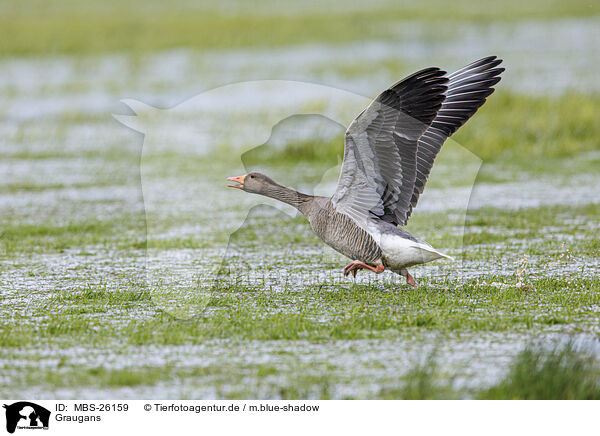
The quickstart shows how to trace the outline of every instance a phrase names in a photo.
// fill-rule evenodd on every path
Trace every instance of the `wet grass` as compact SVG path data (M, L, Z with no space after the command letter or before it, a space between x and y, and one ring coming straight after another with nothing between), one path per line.
M454 138L458 143L463 144L486 162L507 159L516 171L526 169L532 172L545 163L547 158L569 158L583 152L600 150L598 142L594 139L598 132L599 127L594 121L594 114L600 101L600 97L593 94L588 95L568 94L556 96L524 97L520 95L503 92L497 92L477 114L477 121L460 130ZM595 156L596 165L600 156ZM563 173L564 164L559 165Z
M220 398L242 399L254 396L257 389L262 390L264 398L289 399L315 398L324 399L335 398L356 399L367 398L418 400L474 398L486 400L529 399L579 400L600 399L600 366L596 357L577 348L571 340L565 344L530 344L510 359L498 380L483 386L465 386L445 370L435 348L423 361L406 364L401 377L385 377L381 387L357 393L341 394L335 390L349 381L335 364L321 363L315 368L300 362L292 363L289 375L282 377L281 369L277 364L230 362L219 365L193 363L179 366L175 357L159 365L138 365L119 368L106 368L101 366L73 364L63 357L54 361L49 368L41 370L35 366L30 366L13 379L13 384L25 388L31 384L48 389L79 389L83 387L99 389L140 388L148 389L158 385L183 384L198 390L211 391ZM291 352L276 353L272 356L287 362ZM118 353L128 353L126 347Z
M415 3L382 2L342 10L334 3L320 5L318 9L297 4L275 5L270 2L250 9L239 1L229 6L226 14L208 3L192 4L183 1L167 6L160 2L146 2L136 1L124 3L113 0L100 3L64 0L50 3L37 0L5 2L0 8L0 54L7 55L62 53L78 54L82 53L123 51L138 52L186 47L200 49L210 49L268 46L315 42L333 43L391 37L395 34L395 28L405 22L417 20L469 21L488 22L494 20L546 19L572 17L589 17L600 13L598 6L585 0L566 2L541 0L525 3L512 0L501 5L490 1L478 3L465 0L453 3L452 14L448 14L446 4L438 0Z
M5 221L0 228L0 257L8 258L17 254L28 253L50 253L63 252L70 249L78 249L91 246L100 247L122 247L136 248L145 247L145 239L144 230L145 224L142 212L127 216L111 217L102 220L96 219L91 219L66 222L46 223L29 223L10 221Z
M477 116L451 138L482 159L485 165L494 165L489 172L485 170L481 181L489 180L494 169L496 182L513 180L516 174L524 171L530 174L541 174L559 171L565 177L589 172L600 165L600 145L597 140L600 135L600 127L596 121L596 113L600 103L600 96L593 94L588 95L569 93L557 96L527 96L499 90L491 97L489 102L478 111ZM318 139L314 140L290 141L278 150L267 146L255 148L241 157L245 165L250 168L256 165L296 165L301 161L316 162L334 167L343 156L343 134L328 140ZM590 152L596 152L583 159L573 159Z
M481 399L558 400L600 400L600 367L596 358L577 351L571 343L566 346L560 347L545 351L530 347L521 352L509 367L508 374L499 383L487 390L481 392L476 396Z
M325 281L319 285L270 286L235 284L235 280L225 279L207 312L188 320L177 319L157 309L143 281L128 284L112 281L88 285L78 292L69 286L51 295L31 294L26 305L4 297L3 306L13 314L9 317L4 314L0 328L0 346L10 362L10 350L26 350L30 347L67 349L84 345L85 350L105 349L202 346L215 341L241 344L308 341L318 345L346 341L385 340L402 341L415 335L440 334L452 343L463 335L503 333L542 335L549 330L574 333L589 332L597 334L597 313L600 306L600 283L597 276L580 278L575 274L567 274L563 277L525 277L522 284L516 273L506 276L491 276L463 281L419 277L422 286L415 291L397 282L392 285L380 281L369 284L338 283ZM337 386L367 383L361 379L346 380L337 368L313 374L308 368L253 364L244 368L236 366L219 371L216 367L186 369L176 363L154 367L103 368L76 365L68 357L61 369L47 369L45 377L47 389L113 389L121 387L146 387L183 380L193 384L205 380L217 387L217 396L225 398L247 398L271 385L268 396L278 398L340 398ZM505 381L493 389L474 393L451 389L452 370L419 366L397 382L382 381L382 388L374 393L346 394L346 397L408 398L458 398L474 396L484 398L544 398L546 390L528 391L522 376L516 381ZM547 395L577 398L590 389L561 390ZM568 366L560 375L568 380L577 379L579 367ZM2 388L11 390L19 386L28 386L32 380L23 380ZM70 283L88 282L84 268L80 279ZM547 369L541 369L547 377L556 377ZM533 375L527 380L530 386L539 375ZM24 349L23 337L32 338ZM551 388L563 386L557 380ZM248 378L257 384L247 386Z
M212 302L204 312L188 320L178 319L161 310L144 280L143 266L129 267L132 257L145 255L145 216L118 202L89 202L89 206L119 211L92 219L63 211L85 207L81 201L64 200L60 220L47 221L50 212L2 214L2 316L0 320L0 346L7 357L4 369L22 352L30 350L29 365L41 358L32 349L78 350L138 350L150 347L165 351L173 347L201 347L216 343L245 348L246 344L333 344L346 341L358 344L353 358L359 358L361 344L370 341L389 341L396 345L437 334L449 343L458 344L468 335L512 334L521 337L554 333L598 335L597 313L600 306L600 284L597 271L599 205L594 203L565 207L551 205L510 210L493 207L476 208L467 213L464 264L443 263L437 270L413 270L421 286L417 291L406 286L398 276L363 282L339 278L344 259L318 254L322 244L313 234L303 218L257 211L230 239L235 250L226 261ZM386 361L376 357L356 377L339 367L281 364L271 355L266 363L185 367L179 362L132 366L79 364L74 356L66 356L61 366L45 370L47 392L57 389L109 391L121 388L144 389L179 383L215 388L201 395L235 399L259 396L278 398L525 398L593 398L591 370L566 357L546 368L544 357L536 371L522 362L536 360L531 356L519 357L507 376L492 387L467 389L453 387L457 369L427 363L401 369L408 375L399 377L397 368L386 372ZM458 211L446 210L414 214L409 230L441 248L459 248L464 241L454 233L463 226ZM310 165L335 157L328 154L315 155L306 148L324 143L301 144L270 156L248 154L247 165L263 160L277 173L287 174L295 159ZM199 251L210 246L210 241L201 235L175 235L153 242L153 249ZM191 157L177 167L177 156L157 156L152 164L169 166L166 176L185 177L203 166L202 160ZM581 387L569 388L570 382L550 384L553 393L537 389L532 381L537 377L566 378L570 370ZM12 393L32 384L24 370L12 370L16 380L0 387ZM534 174L548 177L562 158L556 157L539 158ZM190 216L169 214L157 225L165 230L190 223ZM47 258L66 254L72 266L54 271ZM530 265L518 275L519 261L527 254ZM511 165L511 156L492 161L490 165ZM587 160L571 158L585 173ZM370 386L370 371L377 370L376 387ZM7 194L25 196L36 192L25 189ZM536 154L533 145L523 146L524 153ZM244 278L244 272L256 274L252 282ZM317 280L311 271L328 272ZM573 176L568 173L559 175L569 182ZM519 178L533 174L520 169ZM179 396L196 396L182 389ZM44 160L44 156L31 156L34 161ZM315 170L310 181L318 181ZM501 184L503 180L485 182Z
M452 387L451 381L441 375L439 365L433 352L424 362L416 364L408 370L406 374L401 378L399 385L385 387L379 392L378 396L384 399L422 400L445 399L460 398L460 393Z
M547 256L549 260L558 256L586 256L591 259L597 256L600 240L598 236L598 221L589 218L600 214L600 203L583 205L565 208L564 206L543 206L535 208L524 208L516 210L506 210L495 208L483 208L470 211L467 216L464 241L467 246L474 247L466 253L471 259L475 259L478 255L489 256L488 248L498 249L495 244L500 244L507 247L507 241L511 241L516 244L524 239L529 241L524 253Z
M23 385L27 385L35 383L39 380L41 376L45 384L54 388L59 388L85 386L94 386L98 388L114 388L119 387L146 386L155 384L161 381L169 382L169 367L144 367L137 366L134 368L110 369L101 366L89 368L65 368L61 371L56 369L46 370L33 375L37 371L31 367L31 376L22 380Z
M10 118L0 156L7 169L22 166L1 184L0 231L0 350L0 396L76 396L77 391L98 397L152 392L156 397L225 398L373 398L598 399L599 374L594 348L547 347L551 337L571 335L598 341L600 304L598 202L508 208L487 206L468 210L464 237L461 211L449 209L418 210L411 219L409 231L458 257L457 263L443 262L412 270L421 286L415 291L396 276L341 278L345 259L325 251L302 217L293 217L258 207L233 236L208 308L191 298L200 313L186 320L169 315L161 299L179 295L178 283L157 287L146 284L146 218L140 191L139 143L106 127L108 115L75 110L69 106L63 113L26 119ZM210 49L287 46L293 44L330 43L399 38L398 27L410 22L454 21L457 28L463 23L595 16L599 10L588 2L454 2L451 18L438 0L400 5L385 2L362 9L333 10L337 5L294 11L257 4L247 13L223 13L206 4L164 6L158 2L51 2L31 0L0 4L0 56L79 55L126 52L130 59L160 50L177 48ZM598 95L567 92L554 96L521 96L501 88L454 139L484 161L476 182L491 185L552 181L574 188L598 183L599 152ZM195 216L192 205L174 197L163 215L153 216L151 248L160 254L186 255L177 268L194 271L214 244L209 231L244 208L244 198L230 194L228 202L216 203L210 218ZM284 184L304 187L318 184L324 172L337 164L343 153L342 135L331 138L295 141L259 147L241 156L247 169L263 168ZM217 152L230 156L222 169L205 157L165 151L144 160L158 175L157 186L192 186L199 171L220 181L199 189L226 189L219 183L239 161L237 153L226 144ZM407 72L403 59L387 59L376 65L349 61L338 66L314 66L316 77L329 77L332 71L344 78L378 74L399 78ZM88 84L85 80L35 88L44 97L104 92L125 93L118 83ZM468 187L461 161L450 157L428 189ZM18 104L30 96L17 87L6 86L6 95ZM134 61L127 74L132 82L147 80ZM171 87L168 82L144 86L141 95ZM74 126L85 130L86 134L72 136ZM543 346L524 346L537 337Z
M459 284L441 280L424 282L418 291L399 284L385 285L384 283L310 286L293 289L269 290L260 286L224 285L216 293L206 312L189 320L179 320L155 309L150 293L142 285L126 288L113 289L105 285L91 286L79 292L62 291L38 304L30 304L14 311L13 318L20 322L3 324L0 333L0 347L19 347L22 337L31 337L42 343L68 344L77 341L98 345L116 343L136 345L171 345L200 344L212 339L260 340L308 340L312 341L351 340L398 337L416 330L427 329L446 332L463 332L541 330L548 326L563 325L564 331L579 332L595 329L597 309L600 305L600 280L596 277L565 280L547 278L526 280L525 284L520 284L516 277L489 277L484 280L469 280ZM144 308L152 316L129 319L127 312ZM24 322L32 318L39 319L36 323Z
M382 389L379 395L384 398L391 399L420 400L473 398L487 400L596 400L600 398L600 366L597 358L584 352L578 351L571 341L564 345L556 345L552 347L528 346L511 361L506 372L501 379L487 389L459 389L453 386L453 380L443 373L438 360L431 357L424 362L414 365L395 386Z

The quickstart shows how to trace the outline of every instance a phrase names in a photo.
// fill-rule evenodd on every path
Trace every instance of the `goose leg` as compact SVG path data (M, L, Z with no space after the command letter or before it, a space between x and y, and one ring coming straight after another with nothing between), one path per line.
M344 275L344 276L348 276L351 272L354 278L355 276L356 278L357 271L363 268L363 267L353 261L346 266L343 271Z
M384 271L384 265L379 265L375 267L369 265L363 262L358 260L354 260L345 267L343 271L345 276L349 275L351 272L355 278L357 272L361 269L368 269L378 274Z
M407 277L406 275L407 284L409 284L415 289L419 288L418 287L418 284L412 275L407 271Z
M406 268L402 268L399 272L399 274L400 274L406 278L406 280L407 284L411 285L414 289L418 289L418 284L414 278L409 272Z

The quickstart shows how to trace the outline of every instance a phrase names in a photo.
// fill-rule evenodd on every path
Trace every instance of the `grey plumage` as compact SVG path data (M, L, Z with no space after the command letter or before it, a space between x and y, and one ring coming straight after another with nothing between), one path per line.
M434 119L443 102L447 79L444 72L437 68L428 68L416 73L401 81L379 95L350 125L346 133L344 158L337 189L332 198L336 210L349 215L365 230L369 220L375 218L396 224L405 222L416 176L416 163L418 140Z
M492 56L477 61L447 76L445 72L435 67L424 69L397 83L379 95L350 125L345 135L344 159L336 191L331 198L310 196L279 185L263 174L255 173L229 179L241 184L231 186L277 199L292 205L305 215L316 234L331 247L353 260L343 271L347 274L363 267L380 273L386 267L403 275L411 285L417 285L405 267L447 256L439 252L425 242L415 238L397 226L406 224L423 190L436 157L445 141L472 116L494 90L504 69L497 67L502 61Z
M493 86L501 80L499 76L505 68L496 68L502 61L495 56L491 56L472 63L448 76L449 80L445 100L432 123L419 139L417 151L416 170L416 177L413 191L406 219L408 220L423 191L435 159L445 141L461 127L485 102L487 97L494 92Z
M333 248L347 257L351 259L357 259L368 264L376 264L382 255L381 250L373 237L366 231L360 227L348 216L342 213L336 211L330 199L325 197L313 197L312 200L302 205L298 208L306 217L315 233L325 242Z
M279 200L297 208L308 220L312 228L319 237L330 246L351 259L357 259L370 264L377 262L381 257L381 250L371 235L356 224L350 217L335 210L329 198L304 194L278 184L264 174L256 173L251 173L245 176L244 189L249 192L258 193Z

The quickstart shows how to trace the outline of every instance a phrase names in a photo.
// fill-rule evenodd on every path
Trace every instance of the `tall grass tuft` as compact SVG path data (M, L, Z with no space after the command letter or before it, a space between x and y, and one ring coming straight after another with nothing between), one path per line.
M425 361L414 366L402 377L402 384L398 387L383 389L380 393L380 399L423 400L444 399L459 398L459 393L452 388L452 379L444 381L435 357L435 352L432 352Z
M600 399L600 368L596 359L576 351L571 342L565 346L546 351L532 347L527 348L519 354L511 365L507 376L496 385L489 389L480 393L479 399L546 399L550 400L585 399Z

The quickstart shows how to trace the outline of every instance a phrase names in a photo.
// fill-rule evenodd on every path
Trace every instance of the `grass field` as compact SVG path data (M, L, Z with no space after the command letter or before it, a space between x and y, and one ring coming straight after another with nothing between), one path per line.
M74 2L8 1L0 6L0 264L0 398L500 398L596 399L600 398L600 219L600 132L596 118L600 97L594 66L600 61L597 6L589 2L514 2L509 6L458 1L450 17L436 1L412 5L383 2L338 12L334 4L264 5L248 11L242 2L218 7L181 5L166 10L162 3ZM226 186L224 179L244 168L265 170L281 183L311 191L319 184L329 190L342 149L340 127L323 120L296 118L283 123L276 139L243 154L233 141L212 138L205 153L190 153L198 125L220 126L219 115L199 121L186 112L182 129L155 141L117 123L110 114L130 114L118 100L129 97L167 109L209 89L242 80L281 78L327 84L369 96L418 68L437 64L453 69L490 52L503 56L507 70L500 88L442 155L408 230L458 258L414 268L418 291L406 286L399 276L359 274L356 282L341 275L346 260L322 245L302 218ZM223 120L232 132L286 96L236 101L236 118ZM184 284L225 252L207 305L203 295L186 294ZM469 208L458 208L453 199L463 199Z
M447 3L440 0L431 0L420 2L394 2L387 0L342 6L333 1L300 3L291 1L277 2L270 0L250 6L239 0L220 2L216 5L209 2L192 3L183 1L166 4L157 0L121 2L114 0L99 2L65 0L49 3L42 0L28 0L24 3L17 0L7 0L0 7L0 53L10 55L60 53L86 54L92 52L128 51L139 52L185 47L204 49L265 46L269 47L310 42L323 42L336 43L369 39L384 39L393 36L398 22L421 20L434 24L450 21L461 23L465 21L488 22L499 20L558 19L586 17L600 14L600 6L588 0L578 0L566 3L556 0L538 0L526 3L513 0L501 3L460 0L452 3L452 10L449 14Z

